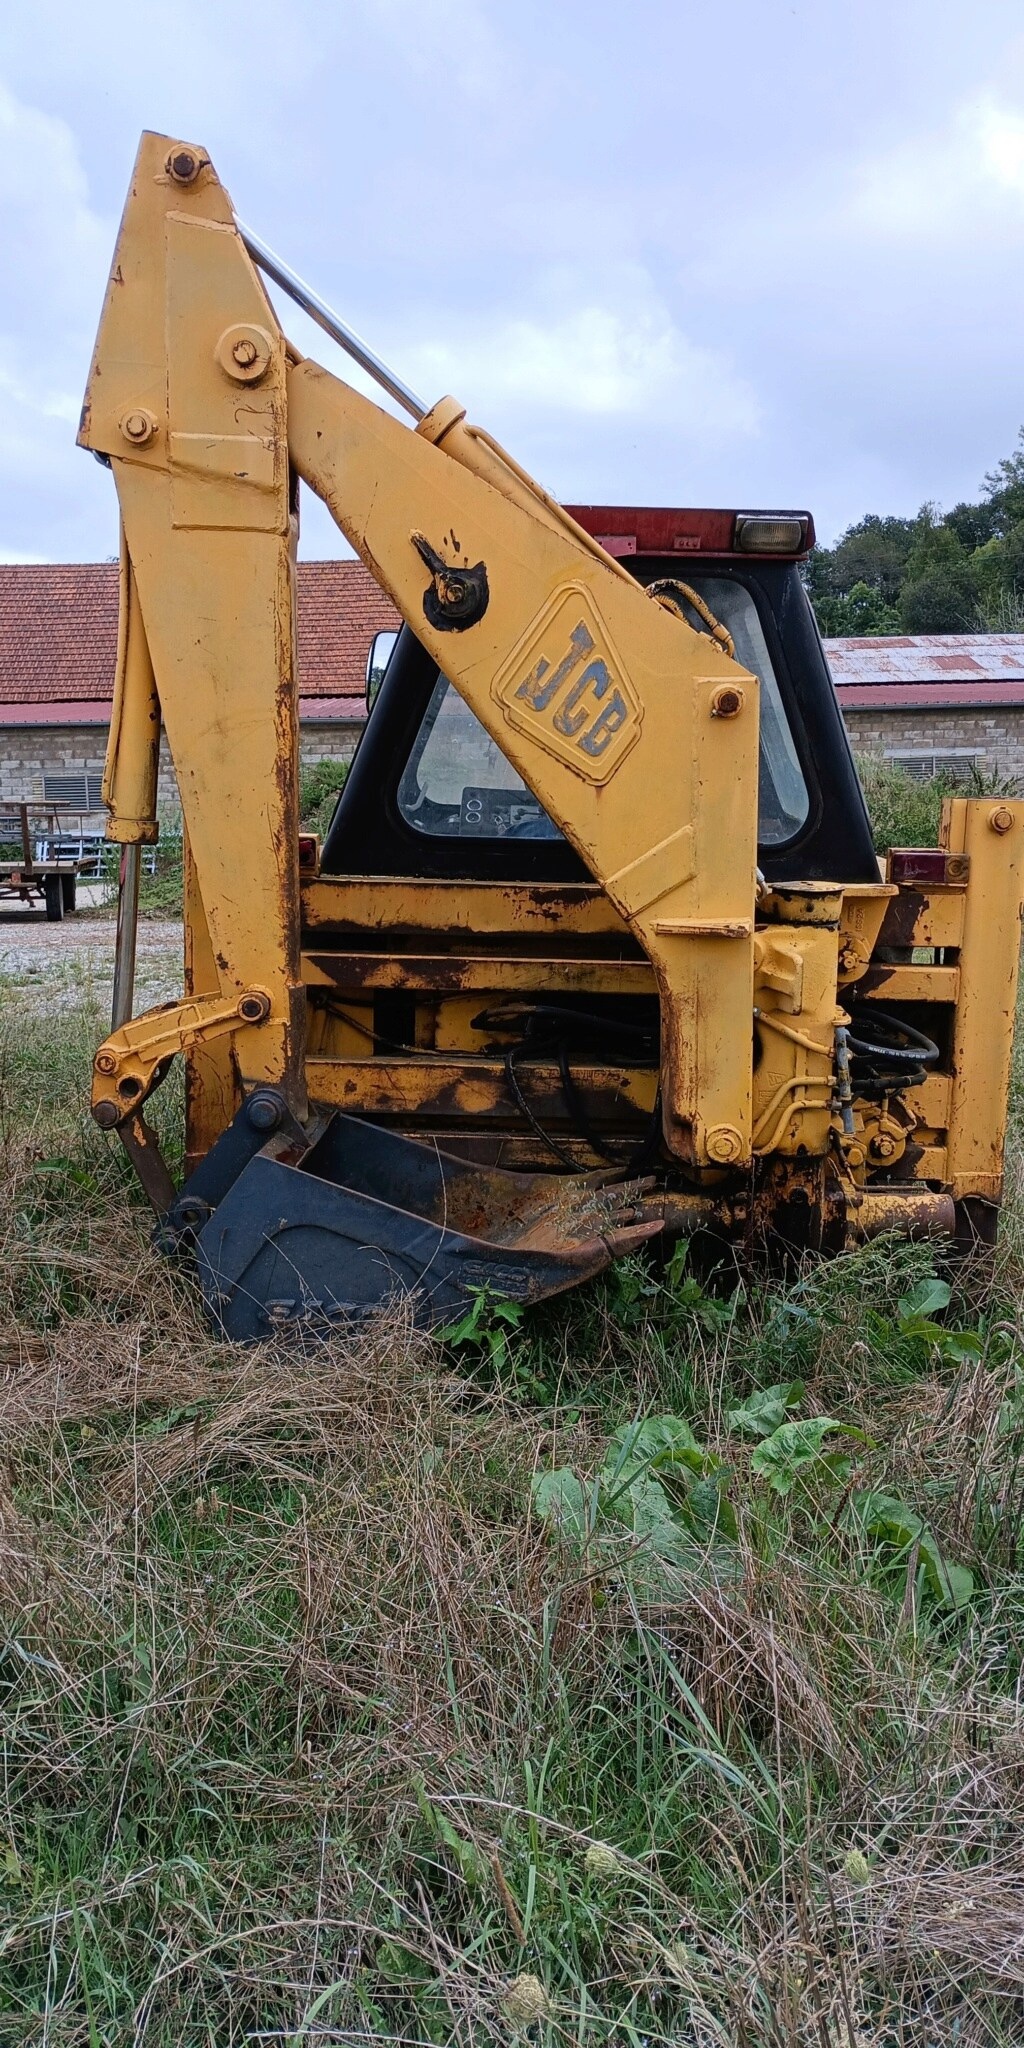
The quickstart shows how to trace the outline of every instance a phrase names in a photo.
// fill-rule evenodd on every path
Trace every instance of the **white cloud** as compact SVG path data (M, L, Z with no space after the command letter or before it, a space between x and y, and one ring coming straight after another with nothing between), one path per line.
M629 269L618 278L614 304L582 299L565 277L539 294L552 302L548 318L495 311L486 321L469 316L455 333L421 342L414 352L415 379L431 401L450 387L486 425L489 415L532 409L630 423L670 418L676 430L704 439L711 435L751 436L757 432L761 411L752 386L734 371L725 356L691 342L680 330L642 272Z
M55 418L77 426L81 409L81 399L73 394L47 389L44 384L34 388L30 383L14 375L0 361L0 402L6 397L14 407L36 412L45 418Z
M498 20L481 0L365 0L364 24L372 24L389 46L391 63L429 82L432 90L438 86L440 63L446 104L458 93L491 109L509 106L511 78L514 73L518 100L532 68L522 64L522 53L501 29L501 10L497 10Z
M844 9L735 0L725 96L710 89L724 62L719 12L662 0L628 19L612 0L505 8L492 0L363 0L362 6L293 0L283 41L274 0L252 0L242 37L233 14L213 0L36 1L3 14L0 153L0 548L50 557L110 554L117 540L111 479L74 447L74 423L139 121L207 143L242 212L430 402L448 388L556 493L624 502L812 502L829 523L968 493L1014 440L1022 411L1017 336L1024 314L1024 37L1020 1L862 0L854 34ZM341 546L327 514L304 502L304 553ZM342 367L326 338L282 305L287 330L329 367Z
M1024 114L1002 108L991 103L984 103L977 109L976 130L983 166L994 182L1024 197Z
M74 137L67 124L21 102L0 83L0 266L6 282L0 316L0 548L7 560L40 559L57 550L88 555L109 551L113 506L105 516L99 509L106 494L87 473L94 467L75 445L75 433L115 230L92 209Z
M1017 215L1024 198L1024 113L985 94L957 107L942 126L902 141L861 167L846 213L848 224L882 242L914 236L933 239L966 229L976 236L1005 211L1007 200Z

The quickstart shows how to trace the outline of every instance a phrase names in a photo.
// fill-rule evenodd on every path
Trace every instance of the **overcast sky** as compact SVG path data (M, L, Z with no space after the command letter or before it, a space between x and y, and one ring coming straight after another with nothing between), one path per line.
M1016 0L520 0L97 0L7 0L0 36L0 560L97 559L117 548L111 478L74 446L75 425L118 218L142 127L206 145L241 214L430 401L449 389L563 500L811 507L826 538L869 510L903 512L977 493L984 471L1012 447L1024 415L1024 3ZM303 553L347 552L327 515L304 500ZM339 368L332 345L289 310L285 324L300 346Z

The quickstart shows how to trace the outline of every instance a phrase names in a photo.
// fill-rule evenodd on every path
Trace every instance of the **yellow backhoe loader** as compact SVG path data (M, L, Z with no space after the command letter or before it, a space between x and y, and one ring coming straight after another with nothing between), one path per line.
M560 507L449 397L427 408L240 222L203 148L146 133L137 156L92 364L79 439L114 470L123 531L118 669L104 790L111 837L124 846L112 1032L94 1056L93 1116L121 1136L160 1218L159 1241L195 1254L210 1315L232 1337L345 1323L402 1290L424 1321L447 1316L477 1287L529 1301L571 1286L658 1232L836 1249L887 1230L990 1242L998 1215L1024 885L1024 805L993 798L946 802L939 849L893 851L883 875L798 564L814 538L807 514ZM295 565L300 483L317 493L404 619L324 845L299 833ZM132 996L139 848L154 839L160 727L174 760L186 834L184 998L134 1018ZM408 426L296 350L284 336L263 277L293 296L413 417ZM176 1188L144 1118L145 1103L177 1054L186 1063L186 1178Z

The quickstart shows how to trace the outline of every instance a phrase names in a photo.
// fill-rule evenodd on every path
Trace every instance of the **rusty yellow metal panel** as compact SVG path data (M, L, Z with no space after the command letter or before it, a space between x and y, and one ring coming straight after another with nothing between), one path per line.
M915 1165L914 1178L921 1180L946 1183L949 1177L948 1156L947 1149L944 1145L925 1142ZM919 1141L915 1134L915 1143Z
M890 884L844 885L840 917L840 940L837 967L838 978L841 983L857 978L872 956L889 903L896 892Z
M871 967L857 989L858 1000L877 1001L882 1008L891 1003L936 1002L955 1004L958 1000L961 984L961 969L951 966L887 964L883 962Z
M422 1059L413 1056L354 1059L308 1058L307 1077L311 1100L359 1114L393 1117L467 1118L501 1123L522 1122L509 1089L504 1061L492 1058ZM624 1118L652 1112L657 1094L657 1072L608 1066L597 1069L581 1064L574 1068L574 1081L584 1099L593 1098L606 1117L617 1109ZM561 1071L555 1062L534 1061L517 1069L523 1088L540 1119L554 1124L566 1117Z
M918 1085L904 1089L900 1098L911 1115L927 1128L944 1131L948 1126L952 1096L952 1077L944 1072L932 1072Z
M597 884L514 884L464 880L441 882L409 878L319 877L301 883L302 923L313 934L339 928L359 932L406 932L447 934L570 937L627 934L628 926Z
M240 1105L240 1091L229 1038L216 1038L189 1048L185 1055L185 1157L190 1168L202 1158L230 1122ZM195 865L191 857L186 831L183 836L184 984L186 998L202 996L218 988L219 979Z
M311 950L302 954L302 975L306 985L333 988L346 995L369 990L402 990L433 995L466 990L504 994L541 991L550 994L656 995L657 987L651 962L644 960L577 959L570 955L524 956L449 953L436 956L406 953L390 955L343 950L319 953Z
M962 942L965 918L967 884L957 886L918 888L903 886L887 910L879 941L882 946L890 948L959 948Z
M837 928L812 924L805 927L770 924L755 939L754 1011L757 1057L754 1066L754 1148L757 1155L822 1156L828 1149L833 1097L833 1044L836 1019Z
M954 1030L952 1095L948 1135L948 1176L957 1197L976 1195L998 1201L1001 1192L1010 1067L1014 1032L1024 898L1024 802L947 799L943 807L941 843L948 851L969 855L970 869L960 961L960 985Z

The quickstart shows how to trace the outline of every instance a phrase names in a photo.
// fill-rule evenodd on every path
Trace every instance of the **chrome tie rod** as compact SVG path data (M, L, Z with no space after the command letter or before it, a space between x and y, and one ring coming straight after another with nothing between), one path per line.
M276 283L365 371L400 405L418 422L425 417L428 407L311 288L302 280L264 243L240 221L235 221L243 244L255 264Z

